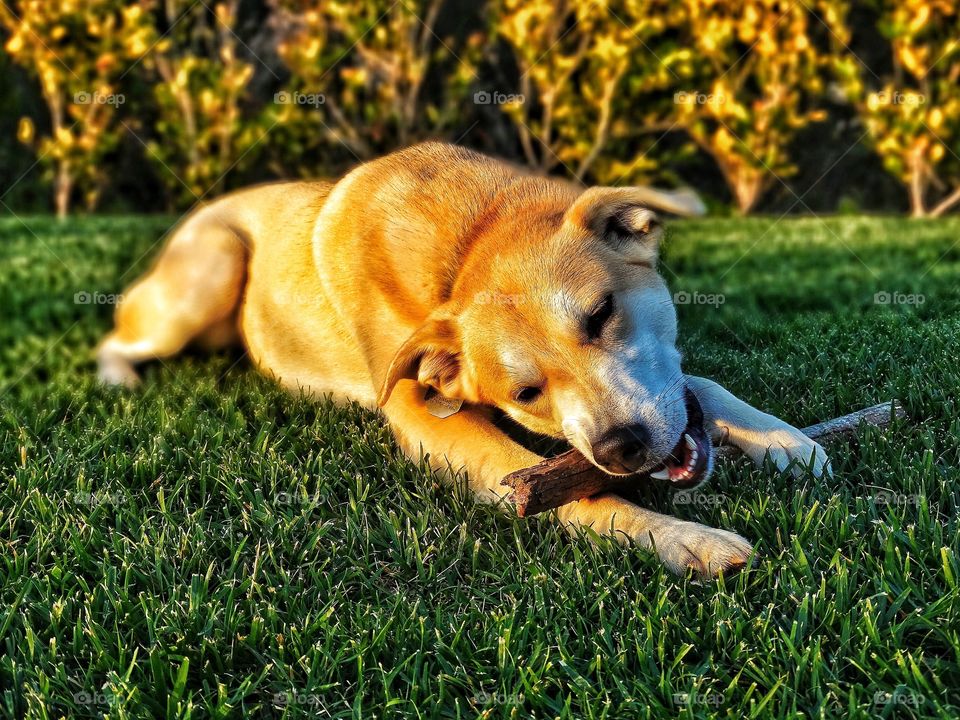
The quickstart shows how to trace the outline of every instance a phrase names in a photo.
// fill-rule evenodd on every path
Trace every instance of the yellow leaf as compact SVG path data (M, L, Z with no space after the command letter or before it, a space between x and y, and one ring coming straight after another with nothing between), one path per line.
M909 25L909 28L912 33L916 33L924 28L928 22L931 11L931 7L928 5L921 5L916 8L917 13L911 21Z
M70 147L73 143L74 138L67 128L60 127L55 134L55 138L58 143L66 147Z
M17 137L20 142L26 144L32 143L35 133L35 128L32 120L28 117L25 116L20 119L18 127Z
M19 53L23 48L23 39L21 34L18 33L13 35L6 45L6 49L9 53L14 54Z

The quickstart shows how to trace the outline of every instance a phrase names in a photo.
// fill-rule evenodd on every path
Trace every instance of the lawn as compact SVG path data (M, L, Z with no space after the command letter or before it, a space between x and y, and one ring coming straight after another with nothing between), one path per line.
M520 520L474 503L401 456L377 415L285 395L237 354L183 356L147 367L143 389L127 394L96 386L90 352L110 322L111 300L146 265L170 218L97 217L61 225L47 218L0 219L0 431L2 475L0 506L0 713L6 717L518 717L956 717L960 711L960 412L960 220L914 221L880 218L705 220L674 223L664 254L664 273L678 297L686 371L715 378L740 396L801 426L897 396L910 419L885 432L864 428L856 443L832 448L834 480L799 479L740 464L726 465L691 503L651 490L644 500L656 509L736 531L756 542L760 557L753 571L707 583L670 576L646 551L570 538L547 517Z

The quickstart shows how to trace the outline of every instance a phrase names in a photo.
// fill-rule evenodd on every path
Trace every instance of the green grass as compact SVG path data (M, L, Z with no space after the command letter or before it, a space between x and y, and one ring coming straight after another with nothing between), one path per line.
M752 572L703 584L669 575L643 550L571 540L547 518L520 520L473 503L460 488L450 489L402 457L376 415L287 396L237 355L185 356L147 367L143 390L125 395L95 384L89 351L110 322L111 306L74 303L76 292L120 293L169 222L159 218L92 218L61 226L47 218L0 219L0 428L2 476L0 507L0 713L7 717L457 717L931 717L956 717L960 710L960 484L960 245L960 223L861 218L677 222L665 252L665 273L673 290L724 295L723 305L682 305L681 334L687 371L715 378L742 397L801 426L894 397L903 399L911 419L889 431L863 430L856 443L832 448L835 480L797 480L742 464L726 466L695 503L681 504L660 491L646 495L651 507L739 532L757 543L761 558ZM923 294L923 304L875 305L874 294Z

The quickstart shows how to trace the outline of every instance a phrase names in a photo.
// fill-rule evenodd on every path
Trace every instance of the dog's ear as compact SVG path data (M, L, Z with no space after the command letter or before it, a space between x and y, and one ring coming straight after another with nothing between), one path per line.
M434 387L441 395L449 398L470 399L465 397L459 337L453 322L446 318L435 318L429 320L412 334L399 349L391 362L378 396L378 405L382 407L388 401L397 382L403 379L416 379L421 385Z
M566 222L581 230L585 230L601 238L624 256L627 263L655 265L657 260L659 245L663 235L663 227L660 218L649 206L648 188L611 188L598 187L585 190L568 210L565 218Z

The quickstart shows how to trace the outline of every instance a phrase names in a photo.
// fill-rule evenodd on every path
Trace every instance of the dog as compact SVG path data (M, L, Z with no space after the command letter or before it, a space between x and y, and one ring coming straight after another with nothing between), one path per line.
M740 448L757 464L769 456L779 468L822 475L830 469L824 449L790 425L743 402L712 381L683 374L676 344L677 318L669 291L657 269L662 223L657 210L690 215L703 210L693 193L638 187L577 187L562 181L528 174L516 167L457 146L434 142L417 145L358 166L337 182L282 182L236 191L194 211L174 231L150 271L123 295L112 330L97 349L98 375L107 385L136 386L136 363L173 356L190 343L213 349L241 343L258 368L289 388L382 410L404 453L445 473L465 470L474 495L498 503L507 491L499 483L506 474L543 460L507 435L495 418L498 411L539 435L565 439L605 472L622 475L645 472L684 488L705 482L712 470L712 442L721 439ZM753 545L735 533L654 513L612 493L560 507L556 515L567 528L585 528L651 549L674 571L710 576L745 566Z

